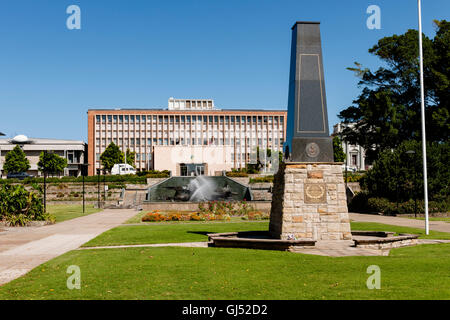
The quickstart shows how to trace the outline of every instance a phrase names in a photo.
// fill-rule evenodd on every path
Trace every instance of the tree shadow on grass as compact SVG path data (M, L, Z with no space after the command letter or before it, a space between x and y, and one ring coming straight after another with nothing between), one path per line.
M208 231L187 231L187 233L197 234L207 236L209 234L214 233L216 232Z

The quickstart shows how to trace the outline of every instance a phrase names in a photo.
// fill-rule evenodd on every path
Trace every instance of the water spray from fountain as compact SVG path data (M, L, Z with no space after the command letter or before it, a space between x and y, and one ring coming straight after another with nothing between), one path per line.
M191 192L191 196L189 201L206 201L212 199L216 189L216 185L213 180L201 175L194 179L189 182L188 188Z

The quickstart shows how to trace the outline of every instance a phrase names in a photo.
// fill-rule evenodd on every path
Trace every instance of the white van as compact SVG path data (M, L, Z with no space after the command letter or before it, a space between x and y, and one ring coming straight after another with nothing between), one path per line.
M134 167L128 164L115 164L112 169L111 171L111 175L121 175L132 174L136 174L136 171Z

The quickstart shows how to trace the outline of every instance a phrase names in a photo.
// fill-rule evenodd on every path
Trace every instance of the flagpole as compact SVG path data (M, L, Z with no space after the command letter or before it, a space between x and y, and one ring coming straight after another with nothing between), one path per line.
M422 35L422 25L421 0L418 0L418 12L419 34L419 53L420 75L420 82L421 104L422 140L423 169L424 183L425 217L425 224L426 234L429 235L429 223L428 200L427 170L426 145L425 117L425 105L424 88L423 65L423 58Z

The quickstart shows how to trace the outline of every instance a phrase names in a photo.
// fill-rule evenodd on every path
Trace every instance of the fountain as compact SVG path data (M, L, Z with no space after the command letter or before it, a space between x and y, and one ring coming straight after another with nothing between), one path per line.
M241 201L243 200L252 201L252 195L249 187L235 181L225 176L196 176L194 177L171 177L149 188L147 193L146 202L179 202L196 203L206 201Z
M188 189L191 193L189 201L194 202L203 201L207 201L215 198L215 185L212 180L204 176L199 176L189 182Z

